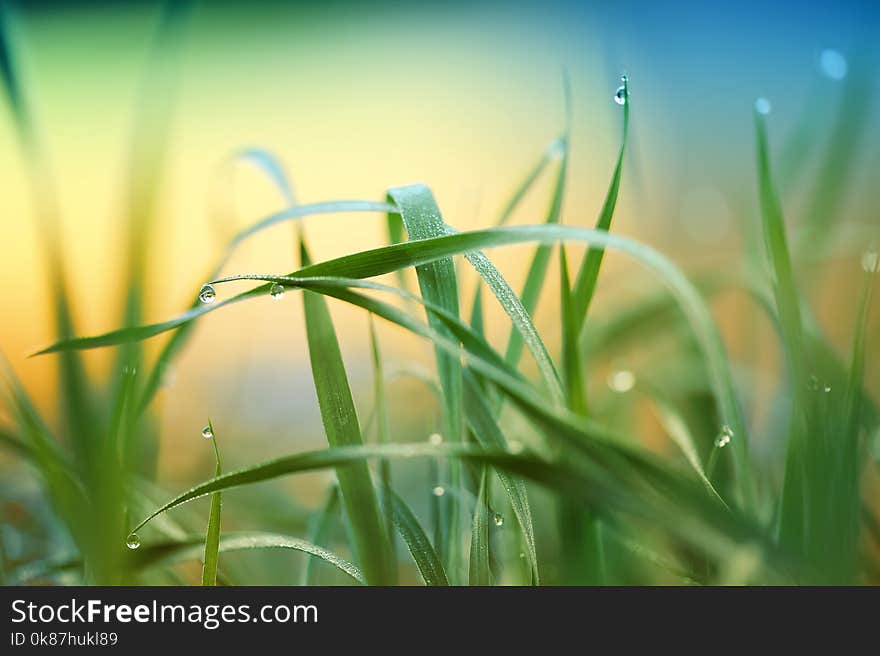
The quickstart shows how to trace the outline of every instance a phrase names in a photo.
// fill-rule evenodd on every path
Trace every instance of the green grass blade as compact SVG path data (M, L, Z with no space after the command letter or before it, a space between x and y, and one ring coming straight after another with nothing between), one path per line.
M469 586L486 586L491 585L491 579L489 561L489 512L488 489L488 470L483 468L481 475L477 502L472 521L471 546L469 564Z
M573 311L579 323L579 333L585 323L587 313L594 294L605 250L596 249L591 246L584 257L575 280L573 292L573 298L575 305ZM630 99L627 81L625 77L623 86L626 97L626 101L623 106L623 133L620 149L610 185L596 224L596 230L608 231L610 228L619 193L624 155L626 149L629 123Z
M358 420L338 342L326 301L321 295L306 291L303 295L304 310L312 373L326 435L330 446L359 445L363 443ZM343 502L352 531L355 552L369 584L385 584L393 581L395 575L391 570L390 547L369 470L365 463L354 463L336 470ZM301 239L300 244L303 262L310 261L305 246Z
M381 353L372 314L369 318L369 328L371 357L373 368L374 392L374 405L377 418L377 425L378 443L383 444L391 443L390 431L384 381L385 377ZM382 497L383 505L382 509L386 522L386 529L388 534L391 554L391 568L393 572L397 571L393 526L393 512L388 495ZM391 468L390 463L382 459L379 463L380 480L384 490L390 490L392 485Z
M397 206L409 239L414 240L434 238L447 234L447 228L431 191L424 184L389 189L388 196ZM460 358L435 348L438 375L444 397L443 432L451 442L460 442L463 438L462 386ZM457 318L459 314L458 285L454 266L451 256L415 267L421 293L424 299L441 307ZM449 509L440 551L447 560L449 570L455 578L462 563L460 527L460 510L458 501L453 495L446 503ZM428 324L437 332L450 339L455 339L454 334L444 322L432 312L427 312ZM460 464L454 461L450 466L450 486L457 491L462 483Z
M544 281L552 250L552 245L538 245L527 273L521 296L522 305L528 315L532 315L535 311ZM567 131L557 142L561 157L549 209L544 223L551 224L558 223L560 219L568 167L569 151L569 135ZM519 331L511 331L505 355L505 359L514 366L518 365L521 356L523 343L523 333Z
M427 586L448 586L449 582L441 560L415 516L407 504L389 488L382 491L383 498L387 494L387 500L392 509L394 524L408 548Z
M332 521L338 513L340 504L338 487L335 484L331 489L326 502L319 515L316 516L313 526L311 528L309 536L311 542L318 545L324 542ZM308 558L305 565L303 573L303 585L315 585L316 568L315 567L316 562L313 558Z
M652 270L669 288L686 317L705 358L707 371L723 422L729 425L738 439L732 440L741 494L747 506L751 506L754 494L747 452L746 429L723 343L709 311L700 294L680 271L665 257L647 246L623 237L602 231L558 225L542 225L489 229L406 242L349 255L305 267L291 275L287 285L294 286L298 280L312 276L332 275L357 278L376 276L409 266L421 265L459 253L482 248L534 241L549 243L560 241L577 241L590 243L595 247L616 249L633 257ZM90 348L144 338L172 329L219 307L269 293L268 283L222 302L189 311L170 321L131 329L123 329L95 337L64 340L40 352L45 353L73 348Z
M221 520L221 511L222 499L220 491L211 494L208 526L204 543L204 556L201 582L203 586L215 586L217 582L217 571L219 555ZM208 426L210 433L210 438L214 449L215 459L215 478L220 476L222 472L220 453L215 432L209 419Z
M499 428L475 376L467 369L464 376L465 387L465 407L470 426L480 445L487 449L509 449L510 446ZM525 542L527 556L533 583L537 585L539 581L537 557L532 515L525 485L522 481L503 470L495 470L507 495Z
M0 79L10 103L15 124L15 129L25 160L35 208L38 228L46 249L56 334L61 338L70 337L76 334L66 272L60 238L60 209L58 205L56 184L48 163L38 130L33 121L24 85L20 77L12 41L13 27L10 6L4 3L0 7ZM81 463L86 464L93 460L97 420L90 386L81 357L72 353L60 357L59 396L62 415L70 429L70 437Z
M808 510L805 505L807 497L805 461L809 454L809 438L807 386L808 380L804 356L800 302L794 278L781 207L772 181L765 121L764 116L756 111L755 116L759 192L765 248L772 272L773 288L780 332L789 372L792 397L791 426L786 458L785 473L779 518L779 529L782 542L791 546L801 544L805 537Z

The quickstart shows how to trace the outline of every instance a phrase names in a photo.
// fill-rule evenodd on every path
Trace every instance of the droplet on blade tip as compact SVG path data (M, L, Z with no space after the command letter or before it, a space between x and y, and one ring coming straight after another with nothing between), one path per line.
M126 545L128 549L135 550L139 548L141 544L139 536L135 533L131 533L128 537L126 541Z
M202 429L201 434L203 438L207 439L211 439L214 435L212 429L210 425L207 425Z

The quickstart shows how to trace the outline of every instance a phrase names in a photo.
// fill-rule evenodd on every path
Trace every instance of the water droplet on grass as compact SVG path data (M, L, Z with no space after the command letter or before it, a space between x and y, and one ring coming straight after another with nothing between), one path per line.
M614 95L614 101L619 105L625 105L627 101L628 92L625 86L620 86L616 91Z
M437 497L442 497L445 493L445 489L443 486L437 485L439 486L435 486L432 490L432 494Z
M214 435L210 425L209 424L202 429L201 434L203 438L207 439L211 439Z
M213 303L216 298L216 292L214 288L211 284L206 284L201 287L199 294L199 299L202 303L207 304Z
M139 536L135 533L131 533L128 537L126 541L126 545L129 549L134 550L138 549L142 545Z
M808 388L812 391L818 391L820 387L819 378L815 375L811 375L808 380Z
M442 445L444 440L442 435L439 433L432 433L428 438L429 443L434 446L438 446Z
M269 291L270 296L274 299L280 299L284 296L285 292L285 288L280 284L276 282L271 284Z
M754 105L755 109L758 113L763 115L767 115L771 112L772 106L770 102L767 98L761 97L756 100Z
M493 514L493 521L496 527L502 527L504 524L504 517L500 514L496 512L494 513Z
M716 439L715 444L718 448L722 448L729 444L734 435L733 430L727 425L723 425L721 432Z
M626 393L634 388L636 381L635 375L632 371L626 370L619 370L611 374L608 379L608 385L612 391L619 393Z
M821 52L819 60L820 69L825 76L833 80L840 80L846 77L848 70L848 62L844 55L835 49L826 49Z

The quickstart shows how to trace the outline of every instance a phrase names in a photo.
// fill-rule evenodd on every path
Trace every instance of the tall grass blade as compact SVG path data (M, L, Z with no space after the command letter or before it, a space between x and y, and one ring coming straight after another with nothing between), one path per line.
M469 566L469 586L486 586L491 585L491 580L489 560L489 515L488 482L488 470L484 467L480 476L479 490L475 510L473 514Z
M204 545L204 556L202 574L202 586L215 586L217 582L217 572L219 553L221 522L221 509L222 499L220 491L211 494L208 525ZM208 426L210 433L210 438L213 446L215 458L215 478L220 476L222 472L220 453L215 431L209 419Z
M353 400L334 327L324 297L312 292L304 292L303 299L308 343L314 383L329 446L359 445L363 443ZM336 468L343 503L352 531L355 552L369 584L387 584L395 579L391 570L390 547L368 467L365 463L354 463L348 466ZM307 264L310 260L305 244L301 239L300 248L303 262Z

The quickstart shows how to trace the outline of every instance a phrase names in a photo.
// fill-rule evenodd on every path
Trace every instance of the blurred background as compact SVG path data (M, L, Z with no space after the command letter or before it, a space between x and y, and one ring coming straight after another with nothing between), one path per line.
M757 224L753 105L760 96L772 104L768 124L787 217L794 233L815 207L816 180L835 172L843 177L840 194L824 205L840 227L816 277L806 247L799 265L821 324L843 354L849 349L862 254L880 225L880 117L877 68L880 6L873 2L706 3L695 0L655 2L197 2L156 96L142 91L160 12L158 2L6 2L20 73L58 191L61 241L81 335L116 329L122 322L133 134L144 114L169 112L147 256L149 283L144 315L152 322L171 317L188 306L232 231L283 207L283 200L255 169L242 165L230 171L229 157L247 146L267 148L285 163L300 202L383 198L387 187L421 181L431 186L448 223L462 230L492 225L515 187L564 127L563 70L571 77L573 117L570 166L562 222L592 226L607 190L621 136L621 108L612 101L621 73L629 76L632 125L614 230L656 246L693 276L740 267ZM155 406L160 428L159 480L173 490L211 474L213 454L198 432L210 416L230 467L325 444L312 385L299 296L289 292L281 302L261 298L208 316L170 373ZM44 247L9 105L0 101L0 346L47 417L56 417L55 356L27 357L53 341ZM380 214L315 216L304 223L316 260L382 244L386 234ZM714 307L737 364L775 384L781 374L773 340L757 351L740 349L744 333L771 331L735 294L718 298ZM226 273L286 273L294 268L293 232L284 224L251 239L225 268ZM368 414L372 384L364 313L332 304L356 398ZM657 288L651 276L619 255L608 256L593 315L600 317ZM396 439L421 440L436 428L433 409L416 382L391 382ZM387 361L402 366L432 366L431 348L387 325L379 328ZM277 483L307 509L320 503L328 473ZM516 224L544 221L553 176L547 174L513 219ZM517 289L521 285L528 246L489 253ZM546 294L535 319L552 349L557 342L556 294ZM494 343L503 344L510 327L503 314L487 301L487 330ZM90 377L105 376L113 354L96 350L87 356ZM638 367L636 356L625 351L603 367ZM470 300L476 280L462 267L464 298ZM590 384L605 387L607 368L589 371ZM880 379L869 355L868 380L876 392ZM226 495L233 509L247 493ZM148 344L150 354L164 341L159 337Z

